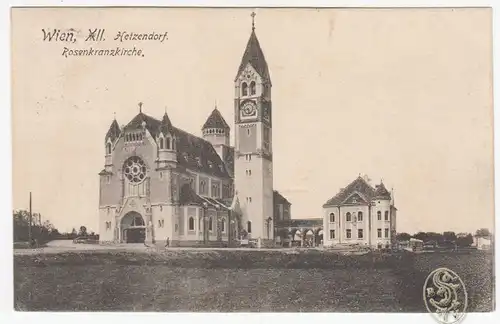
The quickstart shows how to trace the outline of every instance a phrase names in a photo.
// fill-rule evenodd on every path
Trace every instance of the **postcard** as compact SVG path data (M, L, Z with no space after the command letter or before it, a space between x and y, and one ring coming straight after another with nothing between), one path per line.
M40 8L15 7L11 9L14 305L15 311L204 312L292 312L427 313L441 323L457 323L469 312L494 312L494 187L492 69L492 10L487 8L177 8L168 7Z

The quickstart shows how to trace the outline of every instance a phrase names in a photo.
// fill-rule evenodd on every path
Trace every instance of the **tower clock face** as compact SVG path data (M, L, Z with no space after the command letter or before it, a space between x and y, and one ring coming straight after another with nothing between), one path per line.
M245 102L241 108L240 112L242 117L244 118L255 117L257 114L257 110L255 104L251 102Z

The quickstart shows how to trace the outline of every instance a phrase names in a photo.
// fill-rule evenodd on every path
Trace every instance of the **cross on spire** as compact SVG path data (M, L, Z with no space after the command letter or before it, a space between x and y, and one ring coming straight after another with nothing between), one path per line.
M252 21L252 30L255 30L255 19L256 13L254 12L251 13Z

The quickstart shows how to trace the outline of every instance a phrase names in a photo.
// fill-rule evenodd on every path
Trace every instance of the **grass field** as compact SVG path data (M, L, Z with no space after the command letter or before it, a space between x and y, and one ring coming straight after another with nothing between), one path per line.
M491 311L493 307L493 261L492 254L479 251L461 254L453 253L348 256L316 251L288 254L283 252L255 251L180 251L160 253L122 252L116 253L108 252L65 253L52 255L20 255L14 257L15 309L34 311L48 310L55 311L194 311L217 312L252 311L294 312L298 311L351 312L425 312L422 296L422 286L428 273L439 267L447 267L458 273L466 284L469 297L469 311Z

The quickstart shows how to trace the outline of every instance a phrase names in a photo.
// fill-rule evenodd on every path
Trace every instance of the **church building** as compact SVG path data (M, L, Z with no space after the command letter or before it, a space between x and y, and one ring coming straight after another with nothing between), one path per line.
M104 242L127 243L163 243L168 240L172 246L223 245L238 238L258 239L265 245L274 242L274 216L276 208L274 204L273 175L271 80L268 66L256 35L253 20L252 30L234 80L234 125L235 147L230 146L231 129L217 108L212 111L201 130L201 137L177 128L166 112L160 120L143 113L140 103L139 112L125 127L120 127L117 121L113 120L104 140L105 166L100 173L99 214L100 240Z
M368 178L359 176L346 187L341 189L337 194L326 202L323 206L324 213L323 218L323 226L324 232L323 241L324 246L331 246L341 244L357 244L369 246L375 248L383 248L390 247L394 242L396 234L396 215L397 209L395 206L393 194L390 193L382 182L374 187L370 185Z

